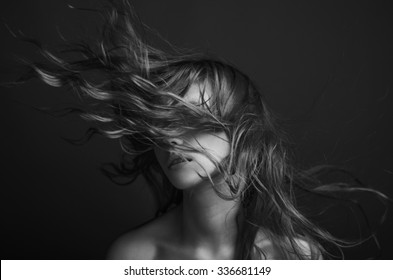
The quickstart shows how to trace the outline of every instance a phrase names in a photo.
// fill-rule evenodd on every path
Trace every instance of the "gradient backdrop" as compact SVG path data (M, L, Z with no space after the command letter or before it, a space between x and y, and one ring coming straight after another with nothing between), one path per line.
M299 163L305 167L325 163L342 165L354 171L365 183L393 197L393 138L392 127L393 95L392 91L393 69L393 55L392 8L387 1L253 1L243 0L197 1L169 0L165 1L135 0L134 5L142 21L177 46L211 51L231 61L255 80L265 94L270 105L283 117L295 120L286 128L292 140ZM51 88L38 81L32 81L16 88L1 88L1 145L1 259L103 259L108 247L117 236L153 217L155 210L153 197L141 180L131 186L116 186L99 172L101 163L119 160L120 150L117 142L97 137L82 147L69 145L61 137L80 137L88 125L75 116L57 119L35 111L31 106L45 106L58 107L75 104L78 100L64 90ZM1 4L1 17L15 33L19 29L56 50L60 41L59 32L69 40L94 39L99 18L95 13L66 8L68 3L82 7L94 7L101 1L88 1L14 0ZM34 60L41 59L32 45L13 39L4 24L0 26L1 50L1 81L16 79L21 70L15 62L17 56ZM357 224L342 206L337 208L320 222L340 236L352 236ZM393 215L391 210L378 235L382 248L379 258L393 259ZM373 225L383 209L374 198L361 197ZM376 253L370 242L364 246L346 251L346 258L361 259Z

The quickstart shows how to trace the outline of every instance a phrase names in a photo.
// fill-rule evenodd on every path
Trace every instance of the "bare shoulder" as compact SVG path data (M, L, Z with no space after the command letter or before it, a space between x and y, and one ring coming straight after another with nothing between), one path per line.
M295 244L299 250L299 252L303 257L304 255L304 259L323 259L320 251L317 247L317 246L313 244L302 238L295 238ZM294 258L298 260L298 256L295 254L293 254Z
M144 260L155 259L157 258L158 250L161 246L167 242L167 240L174 236L173 230L174 226L174 222L175 211L166 214L136 229L122 235L112 244L108 251L107 257L108 259L123 260Z
M282 245L276 244L272 241L262 232L258 232L255 243L258 248L262 251L266 259L299 259L299 256L295 253L295 249L301 256L301 259L322 259L322 255L317 247L303 238L299 237L294 239L292 244L288 239L280 244ZM293 248L296 247L296 249Z
M156 253L156 248L153 236L143 227L124 234L117 239L111 246L108 251L107 258L115 260L139 260L154 259Z

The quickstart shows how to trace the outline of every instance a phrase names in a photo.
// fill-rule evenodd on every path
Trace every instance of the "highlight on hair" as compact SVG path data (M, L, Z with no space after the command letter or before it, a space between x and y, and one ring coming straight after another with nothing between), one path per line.
M267 256L256 244L258 233L262 231L271 241L284 259L317 259L330 254L325 245L332 244L338 248L355 244L334 237L327 231L319 227L296 208L296 189L311 195L334 197L336 191L362 191L371 192L385 198L381 193L365 188L356 188L343 184L332 184L324 185L317 179L318 175L330 169L326 166L305 171L297 170L293 165L288 154L285 136L278 127L276 118L268 108L261 93L251 79L228 62L201 53L172 49L164 52L145 42L136 30L137 19L130 4L126 1L113 1L101 12L105 19L102 31L102 36L94 47L82 42L67 47L67 54L75 55L75 59L64 59L41 47L38 42L28 39L42 49L42 53L50 63L44 64L29 64L31 71L17 82L22 82L34 76L53 87L66 87L78 92L87 105L81 115L84 119L95 122L98 128L89 132L100 133L110 138L119 139L124 155L120 164L107 165L103 170L107 176L116 181L127 178L126 185L132 182L141 174L155 189L156 197L162 213L172 204L180 203L181 193L172 186L161 170L154 155L153 148L176 149L180 155L187 150L202 153L211 159L230 187L231 196L216 191L224 199L241 199L241 209L239 213L236 259L262 259ZM187 145L172 148L165 140L171 137L181 137L189 131L224 131L230 140L230 155L222 162L218 162L205 150ZM199 85L202 102L199 106L185 102L182 97L192 85ZM306 254L298 240L303 240L310 244L310 252ZM100 77L94 81L86 77L92 72ZM210 180L214 188L213 179L207 174L200 174ZM212 96L205 96L208 88Z

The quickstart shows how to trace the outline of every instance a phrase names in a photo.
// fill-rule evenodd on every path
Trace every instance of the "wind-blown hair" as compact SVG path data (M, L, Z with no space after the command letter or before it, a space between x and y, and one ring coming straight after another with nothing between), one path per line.
M241 199L241 209L239 213L236 258L243 259L265 258L265 253L255 245L259 230L269 237L283 258L316 259L327 253L322 244L334 244L340 246L345 244L307 219L296 207L295 189L300 188L310 193L327 195L333 186L324 186L309 173L296 170L291 163L287 152L285 136L277 127L276 119L267 106L262 95L250 78L229 63L209 55L172 49L164 52L149 45L137 34L135 16L128 2L111 3L109 9L105 9L105 21L101 38L95 48L83 43L73 45L66 50L78 58L65 60L42 48L42 52L51 63L47 65L30 63L31 73L53 87L68 87L80 93L87 106L81 117L96 122L99 132L111 138L119 138L124 154L122 161L119 165L106 166L105 172L112 179L128 178L127 184L135 180L139 175L143 175L151 185L156 187L155 192L162 213L172 204L180 203L181 193L172 186L161 170L152 149L157 146L163 149L177 149L178 153L189 150L203 153L211 159L230 187L230 195L217 192L224 199ZM170 137L182 137L188 131L225 131L230 143L230 154L222 163L218 162L208 153L202 149L186 146L173 148L165 141ZM209 99L200 106L185 102L182 97L192 85L198 85L204 100ZM304 254L304 248L300 248L299 240L305 240L310 244L311 252ZM214 188L213 179L206 173L206 179L210 179ZM207 88L212 94L206 98ZM89 79L90 72L95 78ZM29 78L25 75L22 80Z

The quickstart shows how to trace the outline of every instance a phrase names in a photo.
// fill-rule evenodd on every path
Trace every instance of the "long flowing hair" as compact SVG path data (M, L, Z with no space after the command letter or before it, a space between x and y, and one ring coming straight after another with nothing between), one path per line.
M277 119L268 107L261 92L250 78L228 62L210 55L193 51L178 50L170 47L165 51L155 48L144 41L140 34L138 21L133 9L127 1L115 1L102 11L105 19L102 30L102 35L94 46L82 42L67 46L67 56L73 58L64 59L42 47L39 42L26 38L37 45L50 63L43 64L29 63L29 72L19 80L24 81L34 76L53 87L67 87L79 93L87 105L81 114L84 119L94 121L97 125L87 135L98 132L110 138L119 139L124 154L121 163L104 166L104 171L111 179L128 184L133 182L139 175L143 175L154 189L161 212L165 212L171 205L181 203L181 192L173 187L160 168L152 148L173 149L165 140L169 137L180 137L191 131L224 131L229 138L230 154L223 162L218 162L205 149L190 146L176 147L180 155L186 151L197 151L209 157L230 188L230 195L215 191L224 199L238 199L242 202L239 213L236 258L243 259L266 258L266 253L256 245L257 234L262 231L272 242L283 258L314 259L330 254L324 245L344 246L348 244L336 238L327 231L319 227L298 210L296 203L296 190L310 195L331 196L333 190L354 190L346 184L322 184L316 177L330 168L318 167L305 171L296 170L287 151L286 137L277 124ZM199 106L185 102L182 97L192 85L198 85L203 100L209 99ZM310 245L310 251L306 255L298 240L306 240ZM207 88L212 94L205 99ZM214 188L213 179L206 173Z

